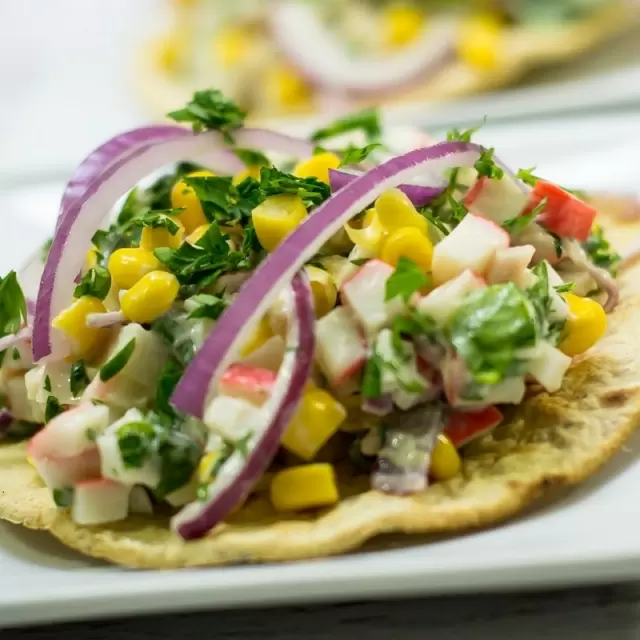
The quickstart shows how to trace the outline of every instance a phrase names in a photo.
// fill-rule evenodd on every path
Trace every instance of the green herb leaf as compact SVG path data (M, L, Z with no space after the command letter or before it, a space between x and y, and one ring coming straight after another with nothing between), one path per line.
M84 361L81 359L74 362L70 371L70 391L74 397L78 397L87 387L90 381L86 369Z
M77 299L83 296L89 296L94 297L100 300L104 300L107 296L111 287L111 277L109 271L101 266L97 265L86 272L81 281L75 288L74 295Z
M133 338L115 354L101 367L99 373L100 378L104 383L116 376L125 367L132 355L135 349L136 339Z
M188 317L191 318L205 318L216 319L220 316L227 306L227 303L221 298L217 296L208 294L198 294L189 299L198 304L198 308L191 311Z
M412 294L430 283L430 279L416 263L405 257L400 257L394 273L387 279L385 294L385 300L388 301L400 295L403 300L408 301Z
M540 178L534 175L535 167L532 167L528 169L521 169L516 173L516 177L529 186L535 186L537 182Z
M341 160L339 167L342 167L362 162L367 159L372 152L383 146L382 143L372 143L362 147L357 147L350 145L340 152Z
M165 228L172 236L179 232L180 226L173 217L183 212L183 209L173 209L150 211L130 219L128 225L132 226L145 227L156 229L161 228Z
M233 149L236 155L243 163L249 167L258 166L269 166L271 163L268 157L259 151L253 149L237 148L237 147Z
M361 390L362 395L367 398L375 398L382 395L382 370L384 363L380 356L374 353L367 361L365 365Z
M545 198L530 212L526 214L517 216L513 218L508 219L502 224L502 228L506 230L511 236L517 236L526 228L535 221L538 216L542 213L547 203L547 199Z
M121 457L125 468L141 468L145 463L153 454L152 447L153 442L156 437L156 431L151 423L143 421L134 421L120 426L117 433L118 445Z
M331 194L329 185L313 177L307 178L300 178L291 174L283 172L273 167L262 167L261 172L260 183L263 199L272 195L277 195L286 193L298 195L303 201L306 207L309 208L320 204L329 198Z
M11 271L4 278L0 278L0 337L16 333L26 321L27 312L26 307L26 302L15 271Z
M169 113L168 117L178 122L190 122L195 133L205 130L217 130L223 133L228 141L232 141L231 131L243 126L246 114L236 103L225 97L217 88L195 92L192 98L183 109Z
M255 433L251 430L244 435L236 441L235 446L236 451L238 451L244 459L247 459L249 454L249 445Z
M177 413L169 401L184 371L184 367L174 360L170 360L164 367L159 378L156 390L154 406L156 412L168 416L175 417Z
M49 395L46 402L44 416L45 423L47 423L54 419L56 416L64 412L64 409L56 397L52 395Z
M502 179L504 175L504 170L496 165L494 158L494 154L495 150L493 148L489 148L482 151L480 156L474 165L478 175L478 179L485 177L498 180Z
M325 127L319 129L312 133L311 138L312 142L321 142L345 133L359 130L364 132L367 140L373 140L380 137L382 131L380 122L379 113L376 109L369 108L338 119Z
M361 258L359 259L355 259L349 260L350 263L356 266L361 266L365 264L370 261L370 258Z
M582 247L589 256L594 264L609 271L615 276L616 268L621 258L619 254L613 249L605 237L602 228L598 225L594 225L587 240L582 243Z
M463 304L453 315L449 322L448 331L449 338L456 351L465 363L474 381L480 384L496 384L507 376L521 373L522 364L516 359L516 350L534 345L539 335L539 328L534 308L526 294L513 283L507 283L472 292L465 299Z
M564 293L571 292L575 287L575 283L573 282L569 282L561 285L554 286L555 291L558 293Z
M74 493L73 487L66 487L64 488L57 488L53 489L52 494L53 500L56 506L62 508L71 507L73 503Z
M203 452L202 446L182 431L164 429L159 431L155 448L160 461L160 481L155 490L156 495L161 498L185 485L189 481L197 467Z
M485 116L482 122L477 126L473 128L466 130L458 130L457 128L453 128L447 132L446 139L448 141L452 141L471 142L473 135L479 131L482 127L486 123L487 117Z

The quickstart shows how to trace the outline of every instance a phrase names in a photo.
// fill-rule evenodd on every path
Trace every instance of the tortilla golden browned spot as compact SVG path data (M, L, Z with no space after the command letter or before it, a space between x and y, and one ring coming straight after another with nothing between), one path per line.
M622 277L622 303L610 317L608 336L588 354L576 360L561 391L551 396L543 392L528 399L517 411L514 419L466 448L462 474L449 482L433 485L420 495L404 498L366 490L366 477L348 477L342 468L339 473L344 500L335 508L318 513L287 516L275 513L265 498L253 499L234 516L200 541L184 542L169 530L166 518L132 517L123 523L97 527L85 527L74 524L66 511L56 509L24 456L24 444L0 448L0 517L29 527L47 529L69 547L91 556L132 567L164 568L303 559L347 552L382 533L450 533L489 525L513 515L553 487L577 484L602 466L622 445L640 421L640 345L635 336L640 318L640 266ZM620 247L631 241L639 225L608 224L606 218L602 219L612 238L620 238Z
M446 100L491 90L512 83L533 69L576 58L632 28L638 24L638 12L625 0L604 5L590 17L579 22L542 29L534 27L514 27L507 32L499 66L492 70L475 69L459 61L454 61L445 66L435 77L429 77L424 84L410 89L395 91L390 99L395 104L430 101ZM189 82L180 77L171 75L158 67L155 60L156 42L152 40L142 49L134 73L134 89L154 116L159 118L189 100L194 91L202 88L203 77ZM251 114L252 120L305 114L298 112L289 114L260 111ZM385 100L376 97L376 103Z

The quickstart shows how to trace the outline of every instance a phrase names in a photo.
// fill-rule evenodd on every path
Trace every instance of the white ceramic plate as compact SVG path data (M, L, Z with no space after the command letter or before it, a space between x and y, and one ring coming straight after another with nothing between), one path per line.
M552 502L499 527L451 539L426 542L420 538L394 537L385 551L369 549L346 556L285 565L231 567L203 570L148 572L123 570L91 561L65 549L46 534L30 532L6 524L0 525L0 625L134 613L338 599L384 598L404 594L427 594L574 584L640 578L640 503L635 497L640 481L640 434L600 473L576 490L557 496ZM499 155L517 167L540 163L540 174L576 186L637 191L637 150L640 139L640 117L622 122L604 119L561 121L484 130L479 139L496 146ZM17 265L45 239L55 217L61 186L40 184L1 193L0 274ZM614 146L613 141L625 140L625 147Z

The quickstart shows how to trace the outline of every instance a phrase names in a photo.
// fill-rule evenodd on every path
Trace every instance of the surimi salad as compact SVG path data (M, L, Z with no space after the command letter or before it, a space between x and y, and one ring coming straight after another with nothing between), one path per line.
M341 498L335 467L346 464L370 478L373 490L406 496L458 475L466 444L501 424L505 409L535 392L557 392L573 360L600 340L620 295L613 274L620 261L595 223L596 211L582 196L535 176L532 170L510 171L492 150L472 142L473 131L452 130L442 142L418 133L409 148L398 149L383 135L376 112L368 109L337 120L305 139L244 125L244 113L217 90L198 91L186 107L169 115L179 124L142 127L113 137L86 157L67 184L36 295L22 290L14 271L0 281L0 424L5 440L28 438L27 455L57 505L83 526L124 520L129 514L172 510L172 529L184 539L200 538L258 493L267 495L275 512L292 513L334 506Z

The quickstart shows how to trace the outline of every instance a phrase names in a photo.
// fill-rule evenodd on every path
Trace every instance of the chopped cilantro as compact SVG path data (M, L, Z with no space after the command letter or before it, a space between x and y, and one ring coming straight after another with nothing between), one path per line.
M249 453L249 446L250 442L254 435L254 432L250 430L246 434L236 441L235 446L236 451L238 451L243 458L247 460Z
M552 236L554 243L554 247L557 258L561 258L564 250L563 245L563 241L561 237L557 234L547 229L545 230Z
M589 256L594 264L615 274L617 265L620 260L620 255L614 250L606 239L602 229L599 225L594 225L589 236L586 241L582 243L582 247Z
M223 299L217 296L209 294L198 294L189 299L198 304L198 307L189 313L189 318L204 318L217 319L225 309L227 304Z
M232 131L243 125L246 114L237 104L224 96L222 92L216 89L195 92L192 98L184 108L169 113L168 117L178 122L190 122L195 133L205 130L212 130L221 131L228 141L232 141Z
M363 396L367 398L375 398L382 395L382 369L385 363L380 356L373 352L365 364L361 391Z
M156 435L156 431L151 423L143 421L134 421L120 426L117 433L118 445L121 457L125 468L141 468L152 454L151 444Z
M0 278L0 337L12 334L18 331L22 325L26 320L27 315L26 302L15 271L10 271L4 278ZM4 351L0 353L0 364L4 355Z
M115 354L101 367L99 372L100 380L106 382L118 374L125 367L132 355L135 349L136 339L133 338Z
M536 167L532 167L528 169L521 169L516 173L516 177L529 186L535 186L537 181L541 178L532 174Z
M575 287L575 283L573 282L569 282L561 285L554 286L555 291L558 293L564 293L571 292Z
M176 411L170 403L170 399L173 392L183 374L184 368L181 364L172 359L164 366L160 375L156 389L154 407L156 412L163 415L174 417L176 416Z
M45 423L47 423L54 419L56 416L64 412L64 409L56 397L52 395L49 395L46 402L44 416Z
M478 179L485 177L498 180L502 179L504 175L504 170L496 165L494 158L494 154L495 150L492 148L483 150L474 165L478 175Z
M252 149L236 148L233 150L236 155L243 163L249 167L256 166L267 166L271 164L269 158L259 151Z
M372 143L362 147L357 147L350 145L340 152L341 160L339 167L342 167L362 162L367 159L372 152L383 146L381 143Z
M179 208L178 209L156 210L147 212L130 219L128 225L131 226L148 227L153 229L164 228L173 236L180 230L180 226L172 216L179 215L184 210Z
M159 459L160 465L160 481L155 490L156 495L161 498L178 489L189 481L197 467L203 452L202 446L183 432L173 429L159 428L155 430L157 434L154 444L154 450Z
M260 188L262 192L263 198L284 193L295 194L301 198L307 208L319 205L330 197L331 194L329 185L321 181L314 177L302 178L281 171L273 167L263 167L261 170L260 183Z
M473 128L466 130L458 130L457 128L453 128L447 132L446 137L446 141L452 141L471 142L473 135L479 131L482 126L486 123L487 117L485 116L482 122L477 126Z
M63 488L57 488L53 489L52 494L53 500L56 506L63 508L67 507L71 507L73 503L74 493L74 489L71 487L65 487Z
M85 434L87 441L91 442L95 442L97 439L98 435L97 431L94 428L90 427L86 429Z
M545 198L530 212L526 214L517 216L506 220L502 225L502 228L506 230L511 236L517 236L527 227L541 214L545 207L548 200Z
M111 277L109 271L104 267L97 265L86 272L81 281L75 288L74 293L74 297L79 298L83 296L89 296L94 297L100 300L104 300L110 291L111 285Z
M146 208L150 210L166 210L171 209L172 205L171 200L171 192L177 181L186 175L202 168L198 165L190 163L179 163L176 167L173 172L162 175L150 186L144 192L140 198ZM145 209L141 211L139 209L135 215L142 213ZM121 224L127 221L119 221Z
M49 375L45 375L43 387L46 392L51 393L52 389L52 387L51 380Z
M368 141L381 137L381 127L379 113L376 109L368 108L338 119L328 125L313 132L310 139L314 142L321 142L345 133L355 131L363 131Z
M75 361L71 367L69 381L71 394L75 397L78 397L87 387L90 381L86 369L84 361L82 359Z
M181 367L185 367L192 359L195 354L196 347L189 334L184 328L184 323L186 316L173 311L162 316L151 324L151 329L160 335L168 347L170 347L172 353L177 362Z
M416 263L405 257L401 257L394 272L388 279L386 283L385 298L387 301L399 296L404 300L408 301L412 294L430 283L430 279Z

